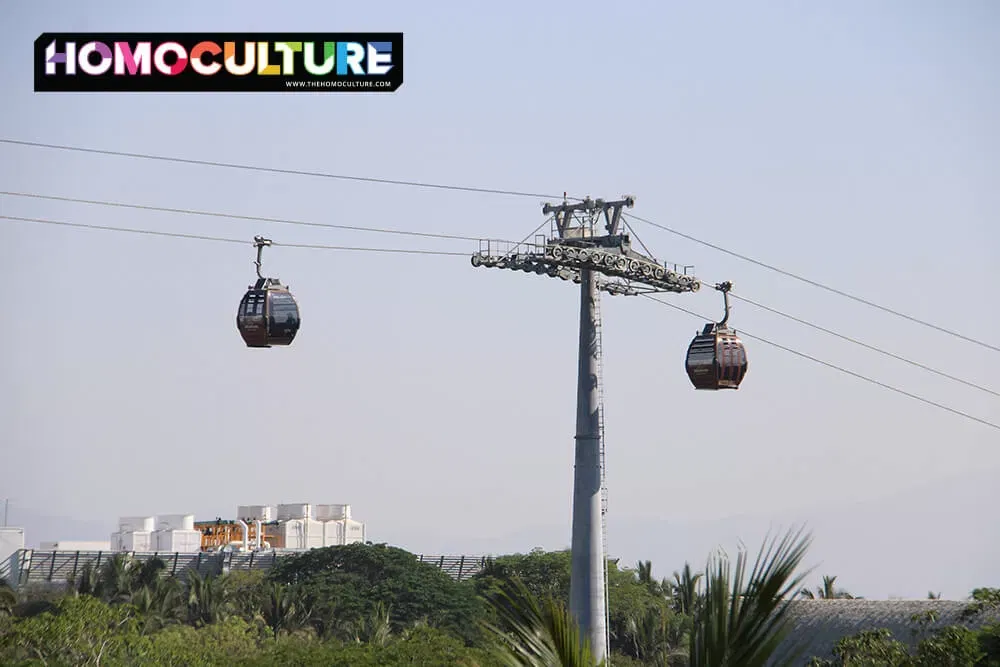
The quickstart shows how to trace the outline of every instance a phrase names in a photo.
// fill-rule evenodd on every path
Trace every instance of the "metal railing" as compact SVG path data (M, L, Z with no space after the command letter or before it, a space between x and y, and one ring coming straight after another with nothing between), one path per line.
M21 549L14 555L9 580L18 587L32 583L63 583L77 578L88 563L97 569L120 552L100 551L45 551L33 549ZM179 576L189 569L194 569L203 575L216 575L231 571L268 570L281 558L298 553L305 550L278 549L274 550L242 552L203 552L189 553L167 552L124 552L139 562L159 558L166 564L166 575ZM472 556L416 555L419 561L436 566L457 581L462 581L470 578L483 569L487 558L483 556Z

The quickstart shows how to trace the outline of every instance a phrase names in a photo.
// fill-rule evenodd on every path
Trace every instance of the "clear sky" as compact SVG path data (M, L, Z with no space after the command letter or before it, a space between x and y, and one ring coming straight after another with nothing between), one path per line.
M670 2L343 3L242 1L149 3L4 0L0 5L0 134L8 138L388 178L611 198L634 193L637 215L980 339L1000 345L996 292L1000 277L1000 68L1000 8L989 2L686 3ZM247 350L235 329L235 308L253 274L252 247L0 221L0 259L6 275L0 495L11 499L11 523L28 523L28 539L106 539L118 516L192 512L200 518L233 517L237 504L350 502L372 539L426 552L512 551L569 545L579 296L572 284L522 273L472 268L467 258L271 248L264 267L291 286L303 310L303 328L291 349ZM611 556L653 560L656 574L703 561L712 545L754 544L767 523L806 518L818 531L809 562L860 595L963 597L976 585L1000 585L1000 432L748 339L751 370L739 392L695 393L683 371L683 354L701 321L644 299L606 297L603 304ZM38 94L32 91L32 42L42 31L243 31L403 31L406 81L396 94ZM544 221L542 200L336 181L0 145L2 190L518 240ZM636 224L638 237L661 259L692 265L705 281L733 280L738 294L999 391L1000 354L866 307L649 226ZM0 197L2 214L241 238L263 233L278 242L476 251L474 244ZM732 325L983 418L1000 421L1000 399L736 302ZM96 534L31 534L33 515L102 523ZM667 299L714 318L721 316L720 295L708 289Z

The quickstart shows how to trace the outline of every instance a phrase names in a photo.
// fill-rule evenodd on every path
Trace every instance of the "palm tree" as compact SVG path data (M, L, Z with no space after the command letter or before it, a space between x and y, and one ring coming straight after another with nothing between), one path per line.
M645 664L659 666L686 664L688 651L684 645L687 633L683 623L685 617L657 608L648 608L640 615L627 619L624 634L625 640L629 642L632 655Z
M81 569L76 579L69 582L73 589L73 592L77 595L88 595L100 597L99 592L101 573L91 562L87 562Z
M639 583L648 586L653 583L652 574L652 562L648 560L646 561L637 561L635 573Z
M137 587L144 588L155 588L157 584L161 581L161 575L167 568L166 563L158 557L154 557L141 563L136 567L135 576L135 583Z
M489 598L501 622L497 625L485 624L486 628L499 642L502 648L498 652L499 661L512 667L604 667L605 661L597 662L589 645L589 641L583 637L575 620L562 603L550 597L540 603L518 578L512 578L502 583L497 590L490 594Z
M144 585L132 594L131 602L137 609L143 622L143 632L154 632L168 625L182 622L186 616L184 590L183 584L175 578L157 578Z
M153 589L162 581L161 572L167 567L160 558L154 558L144 561L136 560L126 553L117 553L103 564L98 570L90 561L82 567L75 579L71 578L69 582L73 594L94 596L108 603L126 603L143 588Z
M122 603L128 602L132 594L137 588L136 584L138 571L142 566L140 562L132 559L129 553L117 553L98 568L91 563L87 563L82 569L76 581L72 582L75 592L80 595L90 595L96 597L109 604Z
M686 563L681 573L674 572L674 581L673 590L675 598L675 607L677 611L683 614L689 615L693 613L698 601L698 584L702 577L702 573L693 574L689 563Z
M809 599L857 599L845 589L837 589L835 586L836 576L827 576L823 576L823 586L817 587L815 596L808 588L802 588L798 593L803 597Z
M354 635L356 642L384 646L392 639L391 608L378 601L369 615L359 620L356 626Z
M195 568L188 569L188 585L186 602L188 623L196 627L212 624L223 620L228 616L229 606L227 582L224 577L217 577L210 575L203 577Z
M261 606L261 616L276 639L282 631L294 632L303 628L309 622L310 612L297 590L273 581L267 588L267 594Z
M805 574L794 575L812 540L800 530L796 532L790 531L780 540L764 540L748 579L744 580L746 573L746 553L741 548L733 571L726 556L718 554L709 559L706 573L704 601L695 611L695 621L690 650L690 667L762 667L770 660L787 635L789 606Z

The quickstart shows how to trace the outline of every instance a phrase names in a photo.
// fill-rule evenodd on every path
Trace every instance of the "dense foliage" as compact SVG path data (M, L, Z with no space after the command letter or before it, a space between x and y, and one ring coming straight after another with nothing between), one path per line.
M167 576L161 561L138 562L120 554L95 571L87 569L64 588L13 590L0 583L0 665L315 665L352 667L406 665L595 665L566 609L570 580L570 552L532 552L495 558L473 579L460 583L405 551L387 545L354 545L312 550L280 561L272 570L202 576L191 570L184 578ZM789 629L782 624L788 600L795 597L852 597L827 576L822 587L806 593L796 571L809 540L790 534L761 552L751 568L742 553L732 567L727 558L713 557L701 573L687 565L670 578L656 579L649 561L629 570L609 562L609 622L613 665L624 667L763 665ZM1000 666L1000 589L974 590L967 615L988 621L980 630L957 625L932 633L925 630L932 617L913 618L914 633L922 633L914 648L877 627L841 640L832 655L812 658L813 667L884 665L891 667Z

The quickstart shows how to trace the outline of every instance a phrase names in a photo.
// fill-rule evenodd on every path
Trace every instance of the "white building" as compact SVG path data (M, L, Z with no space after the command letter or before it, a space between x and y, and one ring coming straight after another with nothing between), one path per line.
M194 528L194 514L167 514L156 517L149 516L139 517L123 517L119 519L117 531L111 535L110 550L118 552L139 552L196 553L201 550L202 534Z

